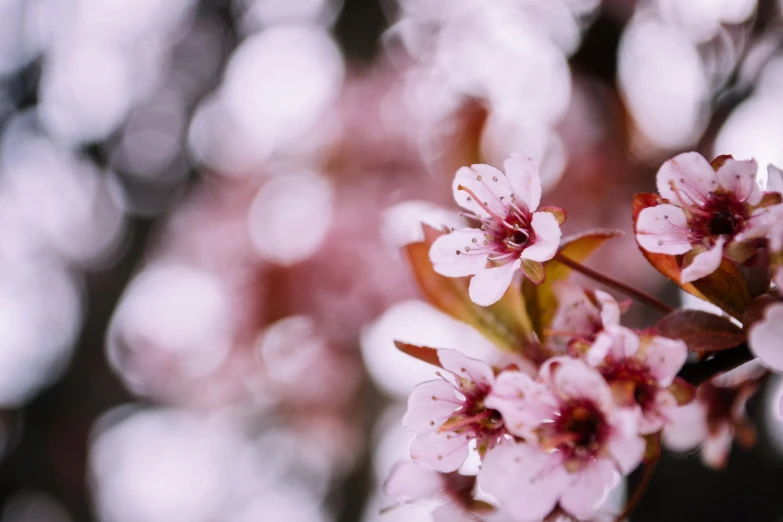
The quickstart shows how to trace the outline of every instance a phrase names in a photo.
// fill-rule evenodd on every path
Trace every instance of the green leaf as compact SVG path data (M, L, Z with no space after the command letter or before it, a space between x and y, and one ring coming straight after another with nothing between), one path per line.
M523 292L526 303L526 307L532 320L534 328L539 337L543 340L545 331L550 325L557 310L557 302L554 292L554 284L567 278L572 274L572 269L556 260L553 259L544 263L546 278L542 284L536 285L526 279L523 284ZM560 244L559 252L573 261L581 263L599 248L606 241L622 235L622 231L612 230L593 230L579 235L564 239Z
M671 313L660 320L656 326L659 333L665 337L682 340L687 344L689 350L695 352L707 351L711 352L733 348L744 342L746 338L744 333L740 327L724 317L698 310L681 309Z
M530 281L537 285L542 284L545 280L546 276L546 272L542 263L525 259L521 260L521 270Z
M446 314L471 325L500 348L507 351L522 353L536 343L531 321L528 315L518 284L512 284L502 299L488 307L479 306L471 301L468 291L469 278L448 278L435 272L429 257L429 249L434 240L445 232L423 225L425 240L404 247L416 281L425 298L434 306Z

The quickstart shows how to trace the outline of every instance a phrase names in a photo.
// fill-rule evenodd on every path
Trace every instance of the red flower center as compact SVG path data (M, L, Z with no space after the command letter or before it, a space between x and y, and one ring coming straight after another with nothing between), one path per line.
M705 237L722 235L733 236L742 231L749 216L747 206L744 202L739 201L732 193L713 192L708 195L708 201L697 209L692 209L693 214L689 222L692 234L699 240Z

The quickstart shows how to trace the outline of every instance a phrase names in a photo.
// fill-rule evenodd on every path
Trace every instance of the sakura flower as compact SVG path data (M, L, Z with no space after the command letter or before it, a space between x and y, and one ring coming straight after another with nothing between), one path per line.
M595 338L596 334L603 330L605 326L619 324L621 312L621 308L617 301L608 293L598 290L589 290L570 282L564 281L558 283L554 290L558 306L550 328L549 347L558 353L563 353L567 347L569 342L575 339L591 343Z
M704 464L715 469L722 469L726 464L734 437L746 449L754 444L756 437L755 430L746 415L745 405L757 388L756 380L747 380L730 386L724 386L709 382L700 386L697 391L696 398L690 403L670 411L670 422L663 431L663 442L671 451L682 452L690 451L701 446L701 459Z
M751 327L748 338L750 349L761 361L764 365L776 372L783 372L783 347L781 340L783 333L783 303L776 303L769 306L765 309L763 318Z
M493 368L480 361L469 358L454 350L441 349L437 351L438 358L447 375L440 375L441 379L421 383L414 389L409 398L407 411L403 419L403 425L417 434L410 447L410 455L413 461L443 472L458 470L468 456L470 442L475 441L477 450L482 454L495 445L504 435L503 422L498 411L485 407L485 399L492 389L495 379Z
M448 277L473 276L469 289L471 299L479 305L487 306L499 300L508 288L518 270L538 285L546 276L541 263L555 257L561 236L560 224L555 215L564 216L561 209L535 212L541 199L541 186L537 167L533 161L515 153L504 164L505 174L489 165L477 164L457 170L452 188L456 202L467 211L463 214L477 223L478 227L457 229L437 239L430 248L430 258L436 272Z
M507 371L500 374L485 404L501 412L508 432L522 438L525 442L503 442L487 453L478 479L480 487L495 497L507 512L513 514L519 522L540 520L552 512L558 503L563 510L578 518L588 518L595 513L623 475L630 473L641 461L645 447L644 441L637 433L638 428L637 415L630 409L617 407L613 399L611 389L599 372L580 360L556 356L542 366L537 380L517 371Z
M408 504L425 500L435 501L438 505L431 514L433 522L476 522L482 519L470 511L470 507L473 502L472 494L475 484L475 476L465 476L454 473L441 473L418 465L409 461L401 461L396 463L392 469L388 478L384 484L384 490L388 496L398 504Z
M665 203L643 209L638 217L636 238L640 246L649 252L673 255L689 254L690 263L682 270L681 281L687 283L707 276L718 268L724 255L736 262L745 262L755 251L746 243L750 239L763 235L765 206L769 204L756 178L757 166L755 160L739 161L727 156L718 158L712 165L697 152L687 152L666 161L657 173L657 188Z
M586 359L589 364L599 370L610 386L618 404L638 410L640 414L639 425L639 433L645 435L659 431L666 423L672 410L677 407L676 397L668 389L687 359L687 347L684 342L647 334L640 336L627 328L617 325L609 325L604 332L598 335L595 342L586 354Z

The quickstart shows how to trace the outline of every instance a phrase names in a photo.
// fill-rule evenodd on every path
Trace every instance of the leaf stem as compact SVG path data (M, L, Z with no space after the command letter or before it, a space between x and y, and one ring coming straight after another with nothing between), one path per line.
M671 313L675 308L646 293L598 272L570 259L558 251L554 259L574 270L596 281L621 292L647 305L660 311L665 314Z

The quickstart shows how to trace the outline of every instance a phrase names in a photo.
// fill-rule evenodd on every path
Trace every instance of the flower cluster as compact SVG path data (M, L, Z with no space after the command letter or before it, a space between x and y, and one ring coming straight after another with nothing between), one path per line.
M664 163L657 175L659 195L638 194L634 201L634 230L641 252L654 267L685 290L721 309L722 315L693 310L679 310L581 264L600 244L618 235L610 231L596 231L561 240L560 228L566 213L557 207L540 207L541 191L535 164L516 154L505 162L505 174L485 164L459 169L453 185L455 199L476 227L441 231L425 227L425 241L405 247L417 280L432 303L459 320L470 323L508 355L500 364L468 357L469 347L434 348L398 343L400 350L439 367L437 379L419 384L410 395L403 424L417 434L410 447L411 462L399 463L388 480L387 491L397 502L438 499L434 520L508 520L513 521L621 519L629 514L642 491L636 493L621 514L601 512L610 492L640 464L650 473L664 443L676 452L702 448L703 462L716 469L725 465L734 438L746 447L755 441L755 431L744 413L744 404L771 370L783 372L783 295L779 294L783 277L783 173L771 166L766 187L757 181L757 163L722 156L710 163L697 153L684 153ZM622 314L630 305L603 291L578 285L567 279L575 270L665 314L656 324L638 331L622 325ZM481 463L477 471L465 463L471 455ZM762 364L739 367L757 356Z

